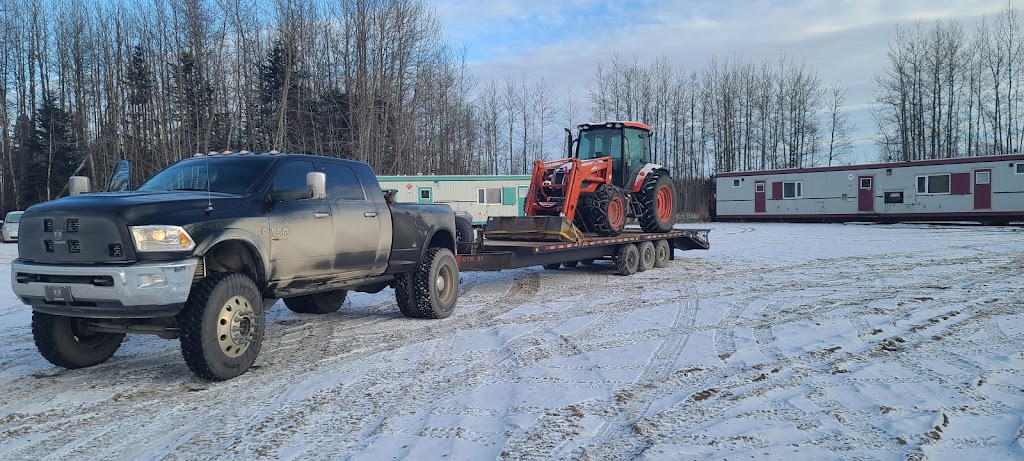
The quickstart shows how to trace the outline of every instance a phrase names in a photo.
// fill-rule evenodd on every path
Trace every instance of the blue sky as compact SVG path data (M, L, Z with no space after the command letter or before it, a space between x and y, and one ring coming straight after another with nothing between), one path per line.
M816 69L825 88L840 80L849 90L845 107L857 129L854 135L856 147L855 162L876 160L872 138L876 129L869 114L875 88L874 77L884 69L888 46L897 24L910 25L918 19L929 27L937 20L960 20L969 33L983 15L994 16L1007 6L1006 0L858 0L808 1L786 0L696 0L684 1L650 0L612 2L593 0L495 0L478 3L455 0L431 0L451 42L465 48L470 68L481 83L524 75L530 81L545 79L561 96L573 91L585 107L586 85L592 81L597 62L608 62L613 51L647 64L662 55L689 70L700 70L712 56L721 59L776 59L782 52ZM1019 9L1024 0L1012 0L1010 5Z

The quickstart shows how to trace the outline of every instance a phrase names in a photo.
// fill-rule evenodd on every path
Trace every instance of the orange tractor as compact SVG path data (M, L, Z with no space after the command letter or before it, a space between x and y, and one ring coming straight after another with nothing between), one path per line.
M502 217L489 219L485 234L491 238L556 239L579 242L586 235L615 236L621 233L628 218L635 218L644 232L668 233L675 222L675 187L666 168L650 162L651 128L643 123L626 121L578 125L578 138L573 139L571 131L566 129L570 158L535 162L525 206L526 218Z

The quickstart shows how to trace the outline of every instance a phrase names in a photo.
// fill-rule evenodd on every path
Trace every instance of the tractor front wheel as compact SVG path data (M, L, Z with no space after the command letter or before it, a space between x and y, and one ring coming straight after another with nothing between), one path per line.
M609 184L601 184L596 190L593 195L587 198L585 206L580 208L584 214L583 218L587 225L587 229L597 235L609 237L619 235L625 226L627 210L627 204L625 196L620 188Z

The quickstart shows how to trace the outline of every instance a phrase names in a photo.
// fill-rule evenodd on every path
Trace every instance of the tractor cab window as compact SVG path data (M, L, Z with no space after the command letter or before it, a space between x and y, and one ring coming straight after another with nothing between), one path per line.
M625 128L625 137L627 142L629 163L628 168L628 178L633 177L648 162L645 160L649 158L647 133L642 130L633 128Z
M579 141L577 149L577 157L582 160L604 157L612 157L614 161L621 161L622 157L622 133L620 129L606 128L593 128L586 130L582 130L579 135Z

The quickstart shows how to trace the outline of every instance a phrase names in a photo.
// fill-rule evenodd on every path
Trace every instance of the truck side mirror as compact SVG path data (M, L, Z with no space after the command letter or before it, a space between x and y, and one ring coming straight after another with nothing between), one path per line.
M131 165L127 160L123 159L117 161L114 169L111 175L107 190L110 192L119 192L132 190L131 173Z
M69 196L75 196L91 192L90 191L90 182L88 177L82 176L71 176L69 179Z
M306 174L306 182L307 188L312 190L312 199L326 199L326 174L322 172L311 172Z

